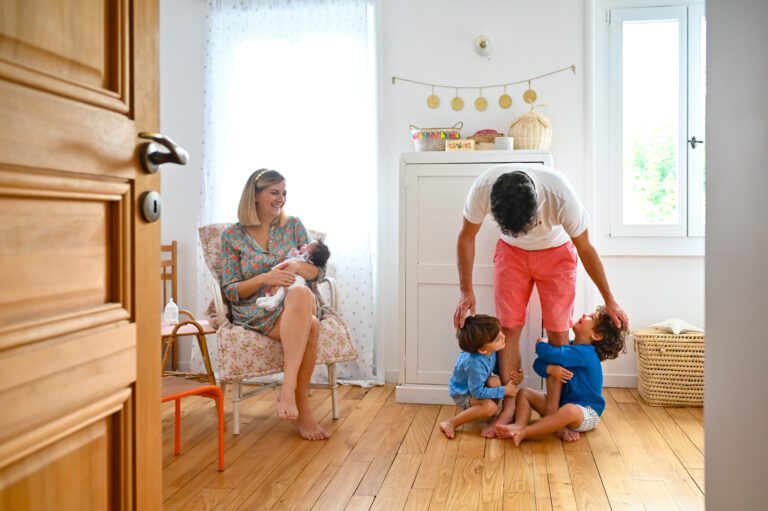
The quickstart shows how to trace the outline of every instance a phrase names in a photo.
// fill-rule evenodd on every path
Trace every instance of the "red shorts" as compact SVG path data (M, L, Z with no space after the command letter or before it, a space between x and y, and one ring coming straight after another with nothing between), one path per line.
M551 331L566 331L571 327L574 307L578 260L576 250L571 240L558 247L534 251L529 251L512 246L500 239L497 244L494 259L494 296L496 307L496 314L503 326L508 328L522 326L526 323L527 307L534 283L536 284L540 297L544 328Z

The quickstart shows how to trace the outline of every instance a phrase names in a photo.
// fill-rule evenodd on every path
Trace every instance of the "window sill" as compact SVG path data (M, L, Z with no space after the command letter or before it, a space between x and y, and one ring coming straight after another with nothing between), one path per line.
M602 257L620 256L653 257L703 257L705 253L705 237L668 237L664 238L656 237L603 237L595 240L595 245L598 252Z

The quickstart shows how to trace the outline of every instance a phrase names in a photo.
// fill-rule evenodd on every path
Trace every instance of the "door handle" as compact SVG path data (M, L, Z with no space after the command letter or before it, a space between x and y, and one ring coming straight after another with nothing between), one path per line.
M688 142L691 146L692 149L695 149L697 144L702 144L705 142L702 140L697 140L695 136L688 140Z
M142 132L137 135L141 138L150 140L150 142L144 143L140 146L139 152L139 156L142 166L147 173L156 173L159 169L160 165L166 163L174 163L180 165L186 165L189 158L187 151L182 148L169 138L159 133L149 132ZM160 150L163 146L167 151Z

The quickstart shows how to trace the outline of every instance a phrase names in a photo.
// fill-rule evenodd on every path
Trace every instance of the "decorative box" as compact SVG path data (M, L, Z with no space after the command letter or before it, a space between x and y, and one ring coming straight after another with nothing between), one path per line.
M453 127L447 128L432 128L422 129L410 124L411 136L414 142L415 151L445 151L445 140L456 140L460 139L460 130L463 126L463 122L457 122Z

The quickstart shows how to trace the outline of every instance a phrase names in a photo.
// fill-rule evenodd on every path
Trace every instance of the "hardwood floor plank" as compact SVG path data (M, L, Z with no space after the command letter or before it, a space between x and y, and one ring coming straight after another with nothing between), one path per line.
M663 480L639 480L635 482L640 489L644 504L647 511L672 511L680 509L675 501L675 499L667 486Z
M486 439L480 435L483 426L485 425L485 421L475 421L463 425L461 438L459 439L459 447L457 456L461 458L483 458L485 450Z
M504 467L505 453L504 444L509 442L495 439L485 442L485 455L483 459L482 484L480 495L479 509L483 511L502 511L503 507L504 493Z
M349 460L341 466L311 509L314 511L336 511L344 508L352 496L363 475L367 469L369 462L362 462Z
M432 495L432 489L422 488L412 488L408 494L408 497L403 511L422 511L428 509L429 507Z
M548 475L546 446L544 440L540 438L528 440L531 445L533 462L533 485L537 511L552 511L552 504Z
M568 510L577 511L576 499L573 486L571 482L571 476L561 440L555 434L549 434L544 439L544 444L546 448L547 458L547 471L552 508L558 510Z
M409 404L400 406L401 410L389 427L377 440L378 446L369 467L355 493L359 495L377 495L399 450L405 436L418 410L418 405Z
M631 394L630 389L626 388L608 388L604 390L609 392L613 398L617 403L636 403L635 397Z
M442 451L442 455L438 462L434 489L430 503L430 510L438 511L442 511L446 509L448 499L456 465L457 455L462 431L456 431L456 437L452 440L448 440L436 426L438 433L445 441L445 447ZM420 469L425 466L423 459Z
M690 468L688 471L694 481L695 481L701 492L705 494L705 472L703 468L699 469L694 468Z
M217 511L221 509L221 505L234 490L226 489L204 489L201 493L199 499L192 503L185 509L189 511Z
M424 454L431 435L432 430L435 425L436 420L440 410L440 405L419 405L419 409L403 442L400 448L399 454Z
M345 506L345 511L368 511L371 507L374 500L374 496L352 496L349 501L346 507Z
M497 441L504 445L504 480L503 509L511 511L536 511L536 505L534 481L533 455L530 442L525 442L516 448L513 443L508 441Z
M613 511L624 510L640 511L644 509L639 493L620 453L614 442L606 424L602 420L595 429L589 433L589 440L592 451L592 455L601 478L606 495Z
M370 510L383 511L397 511L405 508L409 493L405 490L410 488L415 478L420 465L422 461L423 454L398 454L384 480Z
M578 510L601 510L610 511L611 509L605 489L595 462L591 452L581 451L565 451L565 454L573 487L573 491Z
M436 488L443 457L448 446L449 442L455 443L457 439L451 440L447 439L438 426L439 422L443 421L455 415L456 406L442 406L432 428L429 440L424 455L423 460L413 485L414 488L423 488L434 489Z
M457 457L454 467L453 475L446 503L445 510L462 510L471 511L477 509L480 501L480 492L482 484L482 478L483 464L482 459L462 457Z
M685 433L697 448L704 454L705 442L704 428L703 423L697 420L687 408L668 408L667 410L670 415Z
M704 454L697 448L675 420L669 414L666 408L649 406L641 399L638 393L637 397L639 405L655 426L686 469L704 469Z

